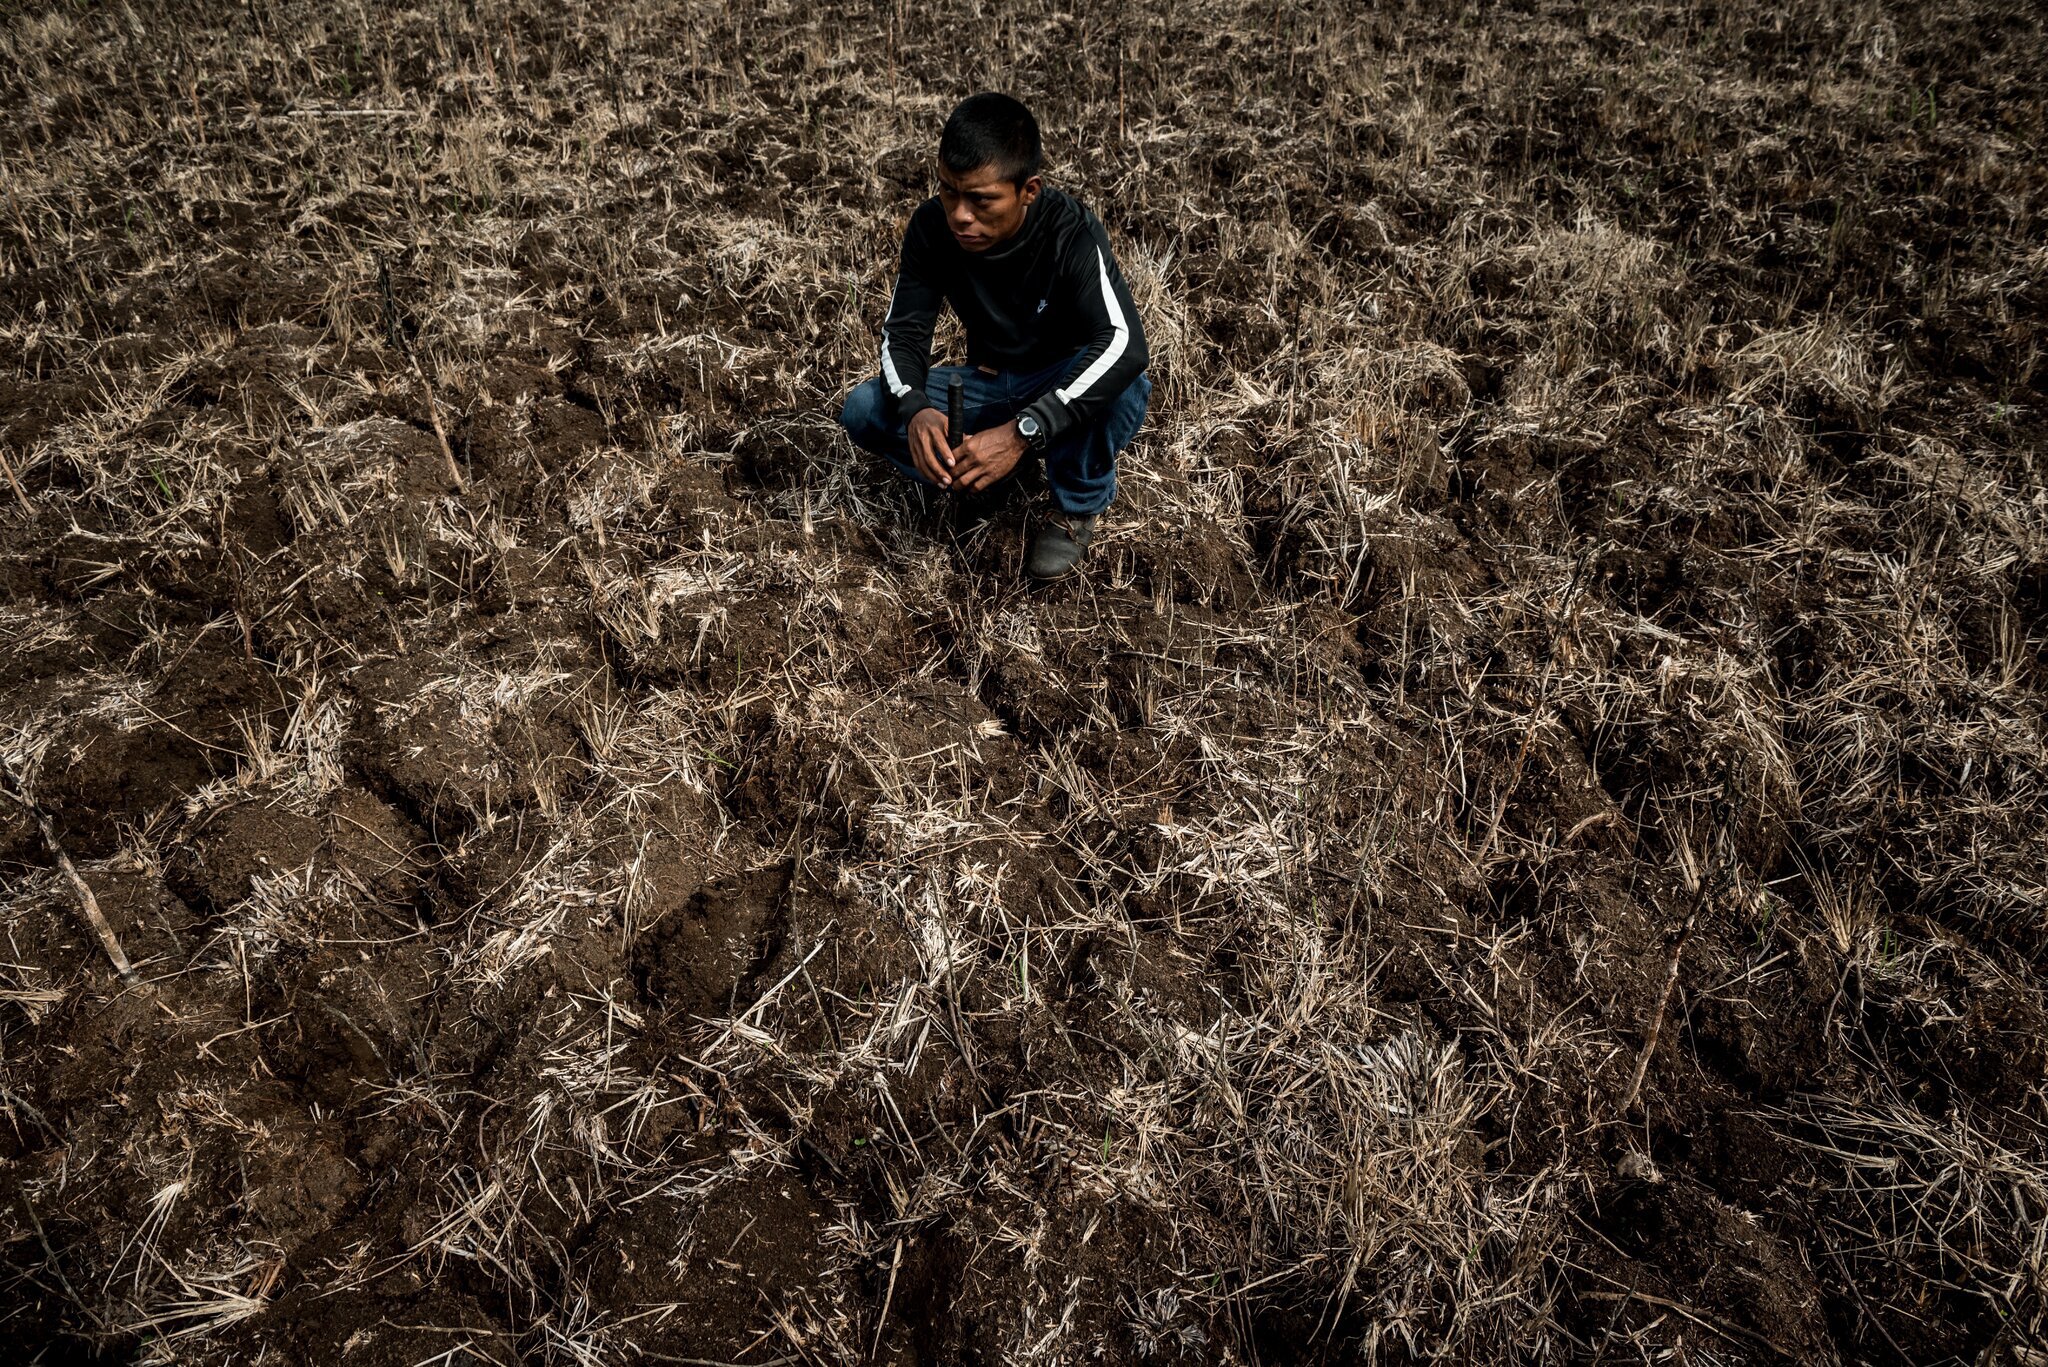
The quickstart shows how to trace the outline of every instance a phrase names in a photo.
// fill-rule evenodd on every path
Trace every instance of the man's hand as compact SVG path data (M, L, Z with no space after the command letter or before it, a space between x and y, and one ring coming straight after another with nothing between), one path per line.
M985 489L1010 473L1025 453L1026 444L1013 421L969 435L958 448L951 473L954 484L960 489L970 491Z
M947 443L947 419L943 412L934 406L918 410L909 423L908 438L912 459L917 469L935 484L951 488L955 458Z

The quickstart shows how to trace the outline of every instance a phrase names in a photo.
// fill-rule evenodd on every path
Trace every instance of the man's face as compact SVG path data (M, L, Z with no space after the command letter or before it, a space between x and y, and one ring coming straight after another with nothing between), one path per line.
M986 166L958 175L940 165L937 172L940 183L940 199L951 231L962 250L977 253L986 252L1014 235L1024 223L1026 209L1038 197L1042 179L1034 174L1019 187L992 166Z

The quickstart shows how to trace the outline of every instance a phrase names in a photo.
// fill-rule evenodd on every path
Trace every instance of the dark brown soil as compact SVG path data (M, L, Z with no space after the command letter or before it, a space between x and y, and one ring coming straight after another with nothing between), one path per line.
M0 20L0 765L0 1338L23 1363L1627 1363L2041 1364L2048 1349L2048 450L2043 20L2020 5L1385 9L1338 6L651 6L18 6ZM1083 573L1035 590L1018 578L1036 494L962 537L835 428L837 402L868 373L900 234L949 103L985 83L1016 89L1041 113L1051 171L1109 223L1154 344L1155 406ZM65 860L138 968L114 975Z

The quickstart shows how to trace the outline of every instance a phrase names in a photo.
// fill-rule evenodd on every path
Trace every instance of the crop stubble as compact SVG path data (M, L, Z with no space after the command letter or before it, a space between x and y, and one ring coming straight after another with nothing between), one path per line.
M2042 22L2018 7L1512 6L1467 14L1329 5L544 6L480 0L441 7L17 8L0 29L4 130L0 745L7 786L43 814L147 984L115 978L30 810L0 802L4 1335L58 1362L1349 1361L2040 1362L2047 1267L2047 494L2042 486ZM836 432L837 397L869 371L898 234L949 101L982 84L1025 94L1047 124L1054 169L1111 223L1155 346L1155 409L1085 576L1037 594L1017 583L1021 510L957 544Z

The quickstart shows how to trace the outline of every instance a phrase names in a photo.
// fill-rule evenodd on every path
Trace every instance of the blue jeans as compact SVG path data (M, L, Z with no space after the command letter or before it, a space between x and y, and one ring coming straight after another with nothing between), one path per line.
M1083 516L1101 512L1115 496L1115 455L1132 441L1143 422L1152 386L1148 376L1141 374L1087 426L1077 425L1046 446L1041 459L1054 502L1063 512ZM952 375L963 377L963 428L969 434L1005 423L1067 375L1078 355L1040 372L987 374L974 367L933 367L925 385L928 394L943 396ZM898 417L894 400L878 377L857 386L846 400L839 421L857 446L884 457L903 474L927 486L938 488L911 464L907 424ZM1019 467L1033 458L1029 451Z

